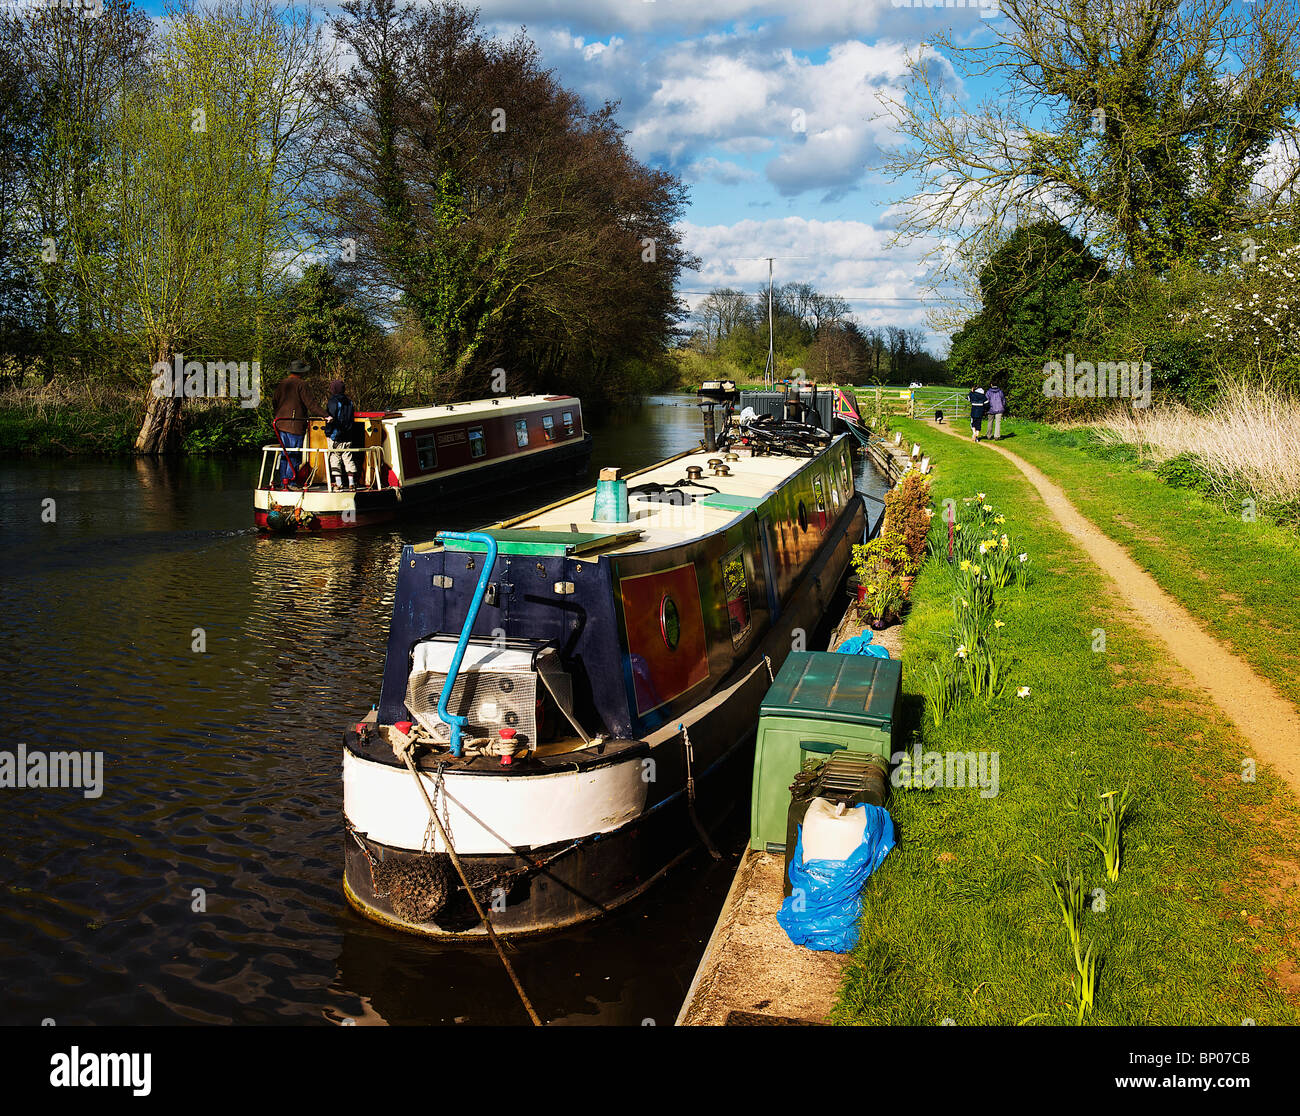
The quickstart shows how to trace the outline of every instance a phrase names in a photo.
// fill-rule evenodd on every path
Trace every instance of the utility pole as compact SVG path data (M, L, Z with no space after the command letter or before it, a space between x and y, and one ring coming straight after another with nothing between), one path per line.
M774 383L775 373L773 298L773 262L776 258L787 259L805 259L810 258L803 256L784 256L780 257L741 257L736 260L766 260L769 266L768 316L769 320L769 346L763 381L764 387L770 387Z

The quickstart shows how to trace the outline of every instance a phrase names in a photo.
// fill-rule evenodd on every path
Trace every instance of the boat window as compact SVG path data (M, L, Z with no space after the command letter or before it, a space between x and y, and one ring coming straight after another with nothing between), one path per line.
M566 411L562 413L562 422L565 428L566 437L574 432L574 423L572 411Z
M487 449L483 427L477 427L469 429L468 436L471 458L480 458L486 455Z
M845 495L847 498L852 492L853 486L848 462L846 458L842 456L840 460L841 478Z
M826 510L823 483L821 476L814 478L814 485L816 500L816 508L819 513L824 513Z
M515 423L517 445L521 448L528 446L528 431L526 419L520 419Z
M416 439L416 449L419 468L423 471L435 470L437 466L437 458L435 442L436 435L432 433L418 435Z
M676 650L680 639L680 621L677 607L671 597L666 594L661 599L659 616L661 635L666 646L671 650Z
M738 647L750 632L750 606L747 579L744 563L743 546L737 545L721 561L721 566L733 647Z
M550 415L545 415L542 419L545 437L548 441L553 439L554 435L554 418Z

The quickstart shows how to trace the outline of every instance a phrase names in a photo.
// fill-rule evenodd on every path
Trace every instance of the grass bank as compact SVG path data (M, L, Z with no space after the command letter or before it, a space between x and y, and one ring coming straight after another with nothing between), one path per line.
M961 701L938 728L924 716L919 680L932 662L952 657L953 579L945 560L931 558L914 583L903 658L906 722L923 752L997 752L998 794L983 798L978 789L895 790L891 804L901 840L865 888L862 931L832 1016L836 1022L879 1024L1073 1024L1075 958L1051 889L1036 859L1069 861L1082 872L1089 905L1082 916L1081 943L1100 959L1095 1005L1087 1021L1104 1024L1259 1024L1300 1022L1300 986L1294 968L1297 894L1284 883L1298 872L1285 850L1297 848L1300 811L1285 787L1263 770L1252 783L1242 782L1243 741L1224 717L1165 676L1158 650L1122 621L1100 574L1057 525L1030 485L1009 462L974 445L938 438L917 421L894 422L934 458L934 505L982 492L1001 514L1016 549L1030 554L1026 586L993 591L1003 650L1010 656L1009 686L1002 698ZM1118 882L1106 880L1101 852L1087 840L1101 792L1133 789L1123 840L1124 861ZM1093 651L1096 628L1109 635L1106 652Z
M1206 628L1276 686L1291 701L1300 706L1300 673L1296 669L1297 649L1300 645L1300 612L1294 595L1300 582L1300 536L1291 529L1258 517L1252 522L1243 520L1241 505L1225 508L1220 497L1178 484L1180 475L1170 476L1140 460L1132 446L1102 443L1089 428L1058 430L1046 426L1017 422L1006 447L1040 469L1063 488L1077 510L1120 545L1169 593L1180 601Z
M63 456L70 455L119 456L132 454L144 415L146 402L145 390L92 383L65 382L57 378L48 384L8 389L0 394L0 456ZM191 400L184 407L182 451L187 454L235 453L253 449L270 440L270 409L267 400L258 409L242 408L229 401L211 402Z

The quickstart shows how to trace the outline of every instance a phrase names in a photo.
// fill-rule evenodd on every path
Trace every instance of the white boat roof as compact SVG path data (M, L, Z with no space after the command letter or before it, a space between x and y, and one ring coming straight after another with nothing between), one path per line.
M602 554L625 553L669 547L717 532L748 512L748 506L712 507L702 501L713 495L704 489L685 487L696 499L688 505L671 505L630 498L628 522L598 522L593 520L595 497L592 489L526 516L493 524L494 528L615 536L640 531L641 537L599 549ZM700 483L718 490L720 495L746 498L756 504L773 494L783 483L816 458L769 455L750 457L747 448L740 448L739 460L725 462L731 475L723 477L713 475L706 462L724 456L724 451L695 450L634 473L623 475L630 489L653 481L665 486L686 478L687 467L697 466L705 471ZM833 447L844 435L839 436L830 443Z
M580 412L581 405L578 397L565 395L537 395L502 396L456 403L404 408L383 418L384 424L400 427L412 424L428 425L443 422L462 422L467 419L504 416L564 405Z

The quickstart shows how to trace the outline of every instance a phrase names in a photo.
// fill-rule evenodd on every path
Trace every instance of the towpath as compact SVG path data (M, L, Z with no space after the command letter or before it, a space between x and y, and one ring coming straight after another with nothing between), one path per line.
M1034 466L1001 446L980 442L1012 462L1033 485L1056 520L1113 583L1119 597L1130 608L1138 624L1158 643L1167 647L1173 660L1208 694L1256 750L1256 759L1269 763L1300 797L1300 712L1266 680L1203 629L1195 619L1118 545L1071 505L1063 490ZM926 421L929 427L950 437L964 437L958 429Z

